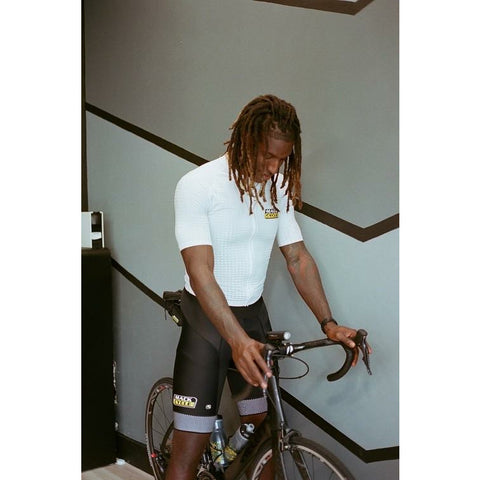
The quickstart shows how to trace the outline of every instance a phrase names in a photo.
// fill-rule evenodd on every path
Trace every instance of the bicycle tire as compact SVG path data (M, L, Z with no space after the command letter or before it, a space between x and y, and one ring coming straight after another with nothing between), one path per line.
M286 469L286 480L308 479L315 480L355 480L353 476L342 462L334 455L326 449L317 443L307 438L296 436L289 439L289 448L281 454L284 460ZM272 447L267 441L260 449L253 463L253 467L250 472L248 480L258 480L263 469L272 458ZM295 456L299 459L300 466L296 465ZM302 468L307 470L302 472Z
M164 377L156 382L152 387L148 396L145 414L145 429L147 452L149 461L155 480L164 480L171 452L171 443L173 432L173 406L172 402L173 390L173 379L169 377Z

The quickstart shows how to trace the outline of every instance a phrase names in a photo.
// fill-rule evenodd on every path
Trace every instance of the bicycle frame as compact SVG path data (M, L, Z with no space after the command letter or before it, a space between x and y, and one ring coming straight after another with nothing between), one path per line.
M351 366L353 358L353 350L339 342L335 342L327 338L296 344L281 345L285 332L270 332L266 342L271 341L274 346L267 343L265 347L266 353L266 361L273 374L267 381L267 394L268 409L267 416L256 430L246 446L224 472L223 476L224 480L238 480L255 459L260 448L264 446L266 442L270 442L276 477L280 480L285 480L286 476L282 452L289 449L289 439L301 433L289 427L284 412L279 384L278 354L287 356L299 351L332 345L342 345L346 355L345 362L338 371L327 375L327 380L334 381L344 376ZM367 331L359 329L355 338L355 342L361 349L363 353L363 360L369 374L371 375L368 358L368 350L366 341ZM301 455L297 451L291 450L296 466L308 476L308 472Z
M331 472L335 472L336 478L353 478L346 467L328 451L309 439L304 439L299 431L291 429L288 425L283 407L279 382L279 373L278 362L280 358L291 356L297 352L314 348L335 345L339 345L343 347L345 354L345 361L338 371L332 373L326 376L328 381L335 381L343 377L351 367L354 356L354 349L347 347L344 343L326 338L294 344L286 342L290 339L290 333L285 331L272 331L267 333L265 348L265 359L271 370L273 375L267 379L267 388L264 394L267 398L268 409L266 417L256 429L244 448L237 455L233 461L226 469L217 471L209 446L205 449L200 462L197 478L212 478L226 480L239 480L259 457L259 453L263 451L261 460L264 466L268 461L273 466L276 480L286 480L286 464L292 466L290 462L284 460L283 452L289 451L296 469L300 471L302 478L310 478L309 471L301 452L303 448L297 449L302 444L313 449L322 463L327 465ZM364 329L359 329L354 339L356 346L363 354L363 361L367 369L368 374L372 375L369 363L369 347L366 341L367 333ZM168 301L175 303L176 309L165 307L171 315L180 310L179 301L179 292L173 292L173 297ZM160 450L164 453L164 442L171 437L169 433L173 426L173 422L164 436ZM272 452L272 459L265 454L270 448Z
M238 480L246 471L250 465L255 459L257 453L266 442L270 442L272 447L273 459L275 463L277 471L277 478L281 479L285 478L284 468L280 453L283 449L288 448L288 439L293 435L297 434L298 432L289 428L286 419L282 403L278 380L278 360L267 357L267 362L271 367L273 375L268 380L266 396L267 394L268 409L267 416L255 431L244 449L240 451L236 458L223 473L224 480Z

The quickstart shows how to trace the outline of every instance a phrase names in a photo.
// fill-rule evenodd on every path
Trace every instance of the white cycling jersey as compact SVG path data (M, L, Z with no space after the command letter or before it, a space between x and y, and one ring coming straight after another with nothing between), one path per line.
M283 178L280 173L277 182L277 202L278 212L271 206L270 191L271 179L266 184L266 200L261 207L254 198L253 203L253 215L249 214L249 197L245 194L243 203L234 180L229 180L228 162L225 155L189 172L181 178L177 185L175 193L175 236L180 250L197 245L211 245L214 253L214 275L230 306L248 306L258 300L262 294L273 243L276 237L279 247L303 240L300 229L295 219L293 205L287 213L287 197L284 189L280 189ZM187 273L185 273L185 289L194 295Z

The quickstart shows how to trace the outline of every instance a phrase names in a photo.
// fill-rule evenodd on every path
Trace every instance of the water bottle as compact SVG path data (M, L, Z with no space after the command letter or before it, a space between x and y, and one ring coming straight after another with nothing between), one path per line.
M246 444L253 433L255 428L253 424L242 424L232 436L229 441L227 446L225 448L225 457L228 463L232 462L240 451Z
M220 470L227 466L228 464L224 453L227 440L223 425L223 419L221 415L218 415L218 417L215 421L214 429L211 434L210 439L210 452L216 468Z

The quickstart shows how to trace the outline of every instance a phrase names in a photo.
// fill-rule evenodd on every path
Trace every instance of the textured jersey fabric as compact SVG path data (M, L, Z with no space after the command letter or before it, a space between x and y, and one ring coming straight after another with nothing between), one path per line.
M239 191L233 179L229 181L228 163L225 155L189 172L178 181L175 196L175 233L179 249L200 245L211 245L214 253L214 275L230 306L247 306L258 300L262 294L271 252L276 237L279 247L302 240L301 231L295 219L293 206L287 211L287 197L284 189L280 189L282 174L277 180L277 205L279 213L272 208L270 197L270 179L266 186L266 202L262 201L263 208L253 199L253 215L249 214L249 197L245 195L242 203ZM185 288L194 295L187 274L185 274Z

